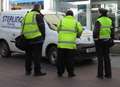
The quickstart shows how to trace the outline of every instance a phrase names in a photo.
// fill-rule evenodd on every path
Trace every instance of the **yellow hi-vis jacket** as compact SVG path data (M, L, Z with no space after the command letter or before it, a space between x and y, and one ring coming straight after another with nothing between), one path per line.
M99 21L101 25L100 27L99 38L100 39L110 39L111 37L111 32L112 24L112 20L108 17L101 17L96 20Z
M41 33L37 24L36 17L37 14L40 14L38 12L32 11L28 13L27 13L23 20L23 24L22 28L23 28L22 32L26 39L31 39L41 36Z
M72 16L67 16L63 18L58 24L58 48L72 49L76 49L76 39L78 33L80 36L83 30L81 24L75 20L76 19Z

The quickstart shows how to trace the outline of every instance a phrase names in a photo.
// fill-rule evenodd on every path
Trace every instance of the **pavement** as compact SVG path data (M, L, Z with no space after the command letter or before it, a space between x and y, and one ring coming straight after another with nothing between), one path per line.
M91 62L81 62L81 63L76 65L76 72L75 72L77 76L73 78L69 78L68 79L67 74L66 72L62 78L58 78L56 74L56 70L55 66L48 64L50 63L44 62L43 61L42 67L44 72L47 72L47 74L46 76L38 77L34 77L33 75L29 76L25 76L24 73L24 56L18 55L16 55L9 58L0 58L0 87L120 87L120 56L111 56L112 64L112 66L113 78L109 80L107 79L101 80L96 78L97 64L97 60L95 59Z

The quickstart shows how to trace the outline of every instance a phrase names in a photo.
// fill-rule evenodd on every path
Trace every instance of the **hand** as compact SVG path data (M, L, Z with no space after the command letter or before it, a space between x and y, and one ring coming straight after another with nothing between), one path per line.
M94 38L95 41L100 39L98 38Z

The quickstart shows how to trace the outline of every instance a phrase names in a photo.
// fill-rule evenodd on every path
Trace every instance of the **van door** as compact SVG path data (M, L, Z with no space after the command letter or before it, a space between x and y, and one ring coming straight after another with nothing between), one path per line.
M9 13L5 12L7 13L4 12L1 16L1 23L0 21L1 25L0 23L1 33L2 35L0 37L5 39L8 43L9 47L10 47L11 51L15 51L18 50L15 46L15 38L19 35L21 30L20 31L21 27L21 21L22 15L17 13Z

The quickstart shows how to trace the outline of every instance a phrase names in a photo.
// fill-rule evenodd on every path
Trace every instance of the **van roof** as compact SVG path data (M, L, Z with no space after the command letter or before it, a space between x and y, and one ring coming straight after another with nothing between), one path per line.
M20 14L19 13L25 14L25 13L30 11L32 9L23 9L21 10L14 10L2 12L1 13L9 14L14 13ZM64 15L64 13L51 10L41 10L41 12L43 15L50 14L59 14Z

